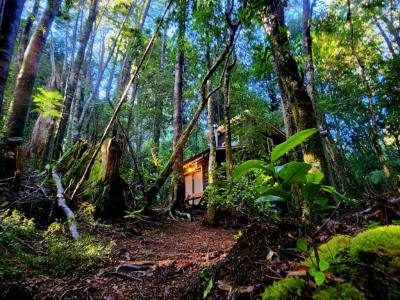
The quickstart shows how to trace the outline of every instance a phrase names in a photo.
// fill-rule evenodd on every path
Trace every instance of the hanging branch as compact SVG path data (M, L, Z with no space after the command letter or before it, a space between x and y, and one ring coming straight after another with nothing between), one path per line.
M108 134L111 129L113 124L125 101L126 101L129 90L132 84L136 79L143 64L154 42L163 23L169 9L174 1L175 0L169 0L167 7L165 9L161 19L158 24L157 27L142 56L137 67L135 69L119 101L111 118L104 131L99 143L89 161L82 176L79 181L74 190L70 199L73 200L77 192L83 183L85 179L88 175L98 153Z

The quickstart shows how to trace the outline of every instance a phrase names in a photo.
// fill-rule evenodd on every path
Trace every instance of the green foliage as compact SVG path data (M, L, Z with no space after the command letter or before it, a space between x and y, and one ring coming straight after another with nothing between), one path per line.
M203 300L204 298L205 300L212 290L214 286L214 283L212 278L210 278L207 268L204 268L199 272L198 277L203 289Z
M61 118L62 116L61 112L62 104L63 97L59 91L53 90L48 90L44 88L38 88L38 93L33 96L33 101L38 108L34 109L34 111L42 113L43 117L52 116L52 117Z
M302 299L302 292L306 285L306 282L302 279L294 277L289 278L274 282L273 285L266 288L262 295L262 300L271 300Z
M71 240L66 232L65 225L57 221L50 224L46 231L42 232L36 229L33 219L27 219L22 214L15 210L11 212L7 210L0 212L0 247L3 252L0 258L0 280L6 279L11 280L16 279L26 272L37 274L45 274L56 277L65 276L73 273L84 272L101 263L111 252L114 243L107 243L89 235L82 235L81 239L77 241ZM81 209L80 215L86 214L86 219L91 213L91 208L85 205Z
M367 177L367 180L375 185L385 185L389 182L388 181L383 171L381 170L377 170L370 172Z
M333 287L334 286L326 286L324 287L319 291L313 295L313 299L316 300L362 300L366 299L366 298L363 293L362 293L350 283L342 283L344 284L339 284Z
M333 194L340 195L332 187L321 184L324 174L312 168L308 163L293 161L283 165L275 165L278 159L288 152L292 150L312 135L318 131L315 129L307 129L294 135L283 143L278 145L272 150L269 164L261 160L249 160L237 166L234 171L235 181L245 178L249 179L247 184L252 185L257 193L257 203L271 203L279 201L290 201L292 198L292 186L295 184L300 188L302 196L308 205L313 211L318 212L326 211L335 207L329 204L329 200L326 195Z

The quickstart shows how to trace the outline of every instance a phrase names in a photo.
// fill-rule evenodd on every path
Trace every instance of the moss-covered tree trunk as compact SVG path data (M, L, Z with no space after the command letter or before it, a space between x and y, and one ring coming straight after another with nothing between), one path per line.
M113 139L107 139L104 143L91 168L88 176L79 191L79 200L87 201L95 205L97 214L105 218L122 216L124 211L128 209L126 204L128 187L125 181L119 176L119 169L122 152L122 148L120 143ZM94 151L96 146L91 147L84 141L78 140L61 158L57 164L57 170L63 174L62 180L65 187L74 186L82 175L88 162Z

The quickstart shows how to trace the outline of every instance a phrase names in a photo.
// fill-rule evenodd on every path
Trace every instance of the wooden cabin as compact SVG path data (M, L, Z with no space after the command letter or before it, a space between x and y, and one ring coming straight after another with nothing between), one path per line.
M208 176L209 154L209 149L208 149L183 162L185 199L190 205L196 205L200 204L203 194L204 189L208 186ZM216 161L219 166L225 161L225 130L223 126L219 126L216 130L217 135L217 150ZM286 140L285 134L281 130L270 124L271 131L268 143L271 145L271 151L274 144L279 144ZM234 149L240 148L232 142Z

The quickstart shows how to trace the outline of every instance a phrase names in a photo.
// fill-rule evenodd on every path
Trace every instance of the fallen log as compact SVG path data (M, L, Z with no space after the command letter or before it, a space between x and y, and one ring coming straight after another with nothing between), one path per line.
M52 176L56 185L57 189L58 206L64 213L66 217L69 224L69 228L71 235L75 241L79 239L79 235L77 227L77 225L74 214L71 209L67 206L66 201L64 195L64 189L62 185L61 179L58 173L54 170L52 170Z

